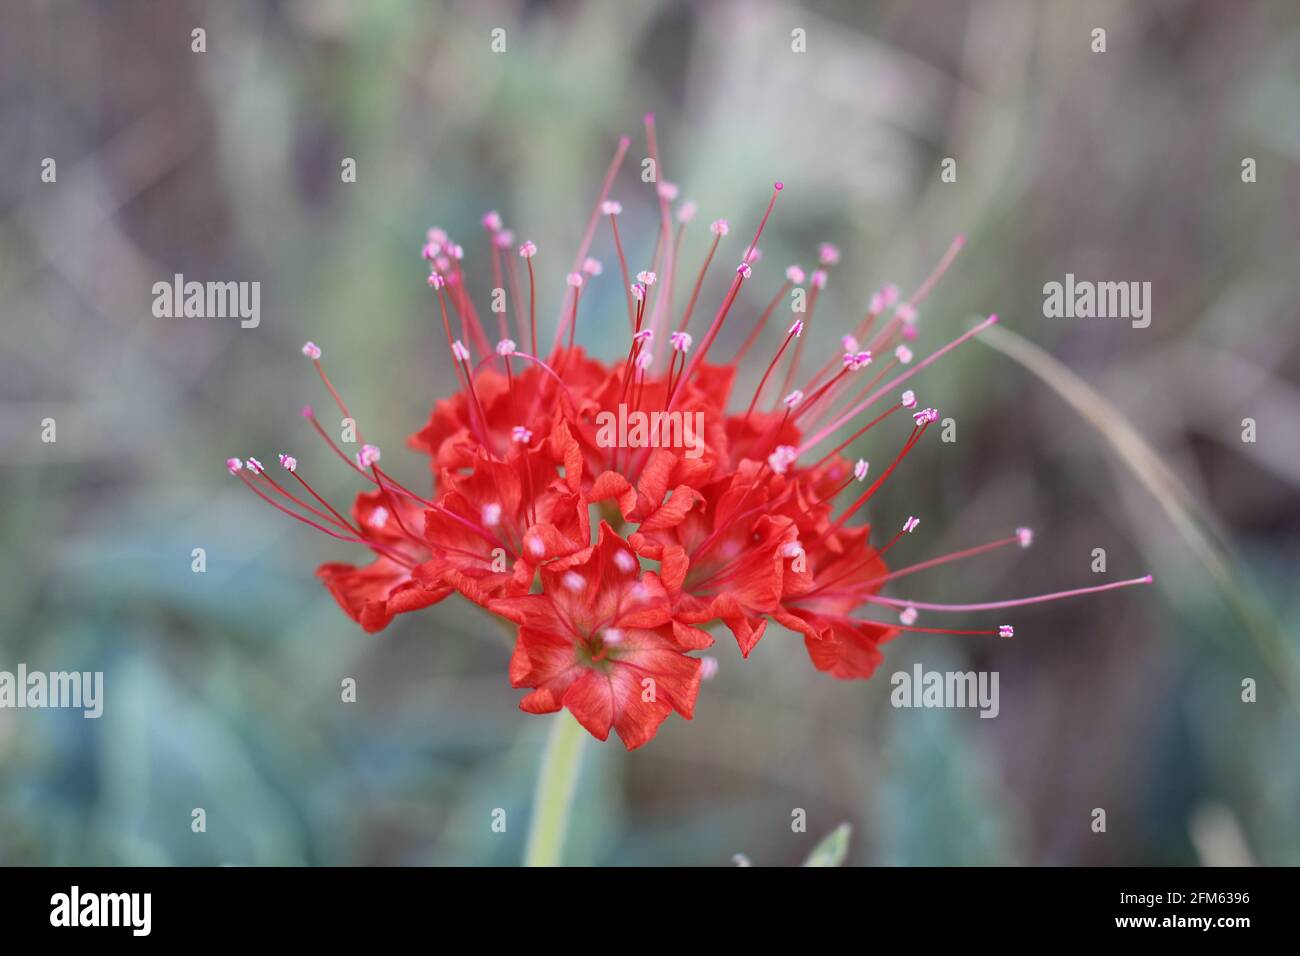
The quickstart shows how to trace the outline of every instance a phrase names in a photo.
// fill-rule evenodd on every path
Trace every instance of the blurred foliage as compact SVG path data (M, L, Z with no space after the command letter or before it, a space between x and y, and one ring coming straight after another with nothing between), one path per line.
M427 225L462 236L475 289L489 286L479 215L493 207L537 246L543 320L559 310L563 278L614 142L656 111L665 175L701 206L682 251L686 270L703 258L710 219L730 218L735 245L754 224L774 178L786 182L752 286L717 348L736 346L790 261L808 266L821 239L845 249L811 327L809 348L832 348L882 282L914 288L957 232L968 246L922 310L922 347L935 347L988 311L1062 361L1126 417L1228 537L1278 619L1293 662L1300 628L1300 406L1296 268L1300 210L1300 11L1291 2L831 2L438 3L301 0L264 3L18 1L0 11L0 296L5 342L0 364L0 668L104 670L106 713L0 710L0 863L512 864L520 860L546 721L519 713L499 629L458 600L365 635L340 613L311 574L317 563L358 555L272 513L225 475L223 458L287 451L334 501L356 490L296 414L325 396L297 350L308 337L324 347L333 378L401 481L423 482L425 464L399 447L454 382L416 252ZM923 446L873 504L884 526L921 513L922 530L892 555L903 563L1034 525L1036 548L916 576L897 591L922 600L979 600L1091 584L1091 549L1106 547L1111 576L1155 572L1158 587L1023 611L1011 643L911 636L896 640L877 679L851 685L814 672L794 637L774 629L746 663L720 640L721 675L702 692L694 722L672 720L644 751L588 747L566 859L595 864L726 864L738 851L763 864L800 864L841 820L853 825L847 864L1191 863L1238 836L1255 862L1300 864L1300 728L1261 660L1150 495L1040 382L990 351L968 344L916 382L920 397L958 420L958 441ZM1153 325L1042 318L1042 285L1067 273L1154 283ZM1000 671L1001 714L891 709L889 673L927 666ZM150 287L173 275L262 282L262 324L152 318ZM596 238L607 276L584 297L584 342L611 357L622 335L608 236ZM656 225L632 161L619 182L630 261L647 262ZM718 300L725 275L715 269L697 316ZM58 185L39 182L42 158L58 158ZM1108 29L1107 53L1088 51L1092 27ZM1259 703L1240 702L1242 678L1259 680ZM1240 182L1241 157L1258 160L1259 182ZM1089 831L1091 808L1107 808L1108 833ZM358 182L339 183L341 158L357 159ZM958 158L958 182L940 183L939 162ZM895 448L892 432L863 447L869 457ZM1258 443L1240 442L1242 418L1258 420ZM194 26L207 29L208 53L189 51ZM58 443L40 442L42 418L57 419ZM207 573L191 573L191 548L207 549ZM793 28L807 30L808 53L790 53ZM207 833L190 832L192 808L206 808ZM791 832L792 808L807 810L807 833ZM344 678L357 679L357 703L340 701ZM489 50L494 27L506 29L507 52Z

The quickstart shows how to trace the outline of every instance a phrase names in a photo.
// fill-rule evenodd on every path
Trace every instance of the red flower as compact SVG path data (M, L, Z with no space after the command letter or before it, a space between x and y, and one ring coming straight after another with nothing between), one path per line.
M510 667L511 686L535 688L519 704L528 713L550 713L566 706L590 733L604 741L613 727L630 751L649 741L672 710L691 720L701 680L701 662L685 653L712 645L709 634L674 620L664 587L655 572L643 572L628 544L602 521L597 545L541 567L542 593L494 600L490 609L521 625Z
M806 308L781 336L751 393L733 404L731 389L766 323L806 273L792 266L742 343L721 365L707 361L746 283L763 268L756 245L782 187L779 183L711 321L688 332L704 277L729 226L722 220L678 321L671 316L682 232L670 230L669 192L661 191L655 271L632 272L615 241L627 310L627 355L606 364L574 344L585 286L605 270L586 255L601 214L613 221L622 207L606 199L613 167L578 255L583 269L566 277L561 321L546 347L538 339L533 242L517 246L529 279L527 300L516 293L512 238L495 214L487 218L495 282L510 278L509 313L498 313L500 340L492 347L469 292L462 247L435 228L423 250L458 386L407 443L429 457L432 480L425 491L412 491L381 468L379 448L365 444L355 456L345 453L307 408L304 413L327 447L369 484L346 519L301 477L295 457L279 456L285 475L278 481L255 460L230 459L226 466L266 502L329 535L373 552L370 565L324 563L317 572L346 613L368 631L382 630L396 615L426 607L456 593L519 627L509 671L512 686L530 688L520 708L538 714L567 707L592 734L604 740L612 727L630 749L648 742L672 709L690 719L701 683L717 662L689 655L713 643L701 626L720 624L730 630L747 658L773 623L802 636L815 668L841 678L869 678L883 660L881 646L905 630L1011 636L1010 625L969 630L915 627L917 614L993 610L1082 592L979 604L928 604L884 595L885 586L903 576L1030 540L1029 531L890 571L884 555L920 522L915 516L890 518L899 531L881 541L859 516L939 416L901 385L995 320L995 316L915 364L908 343L916 338L917 308L963 242L958 238L933 273L905 300L892 285L873 295L868 313L813 370L803 364L807 330L838 255L823 255L806 291ZM841 456L867 432L901 423L901 446L882 468ZM324 370L317 345L303 346L344 418L353 419ZM1082 590L1100 590L1148 581L1149 577Z

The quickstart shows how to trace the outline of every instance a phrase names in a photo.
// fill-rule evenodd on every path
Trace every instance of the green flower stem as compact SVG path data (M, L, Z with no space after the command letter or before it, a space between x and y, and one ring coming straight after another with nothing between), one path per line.
M534 807L525 851L524 864L531 867L560 865L568 830L569 819L581 765L587 732L567 710L561 710L554 718L543 756L534 796Z

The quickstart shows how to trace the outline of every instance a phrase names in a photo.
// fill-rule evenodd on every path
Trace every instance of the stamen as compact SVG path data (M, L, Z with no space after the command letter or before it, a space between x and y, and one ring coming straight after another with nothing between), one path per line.
M579 303L584 280L582 274L578 272L570 272L566 278L566 282L573 291L573 303L568 322L569 330L569 350L573 350L576 333L576 323Z
M251 479L241 473L240 478L256 495L281 512L330 536L343 541L364 545L383 554L398 563L413 569L417 564L394 549L376 542L369 541L350 535L345 535L309 519L275 500L255 485Z
M717 220L709 227L715 237L698 274L695 282L678 330L684 331L688 327L702 287L706 274L713 259L722 236L726 234L726 225L725 220ZM721 223L723 228L720 232L716 227Z
M632 140L628 136L621 136L615 154L607 169L589 216L588 222L574 260L572 270L576 271L588 255L599 221L603 204L608 198L611 187ZM552 345L552 351L559 346L561 339L561 324L563 320L562 307L556 323L556 330ZM541 354L535 347L534 354Z
M519 247L519 255L526 260L529 280L529 313L532 349L535 354L538 350L536 315L535 276L532 260L537 250L535 244L530 241L526 241Z
M913 429L912 433L892 463L858 499L853 505L844 511L831 527L830 533L836 533L843 527L844 523L868 501L896 468L915 445L927 426L922 425Z
M647 141L648 152L660 179L660 184L656 191L659 200L660 214L660 241L663 255L662 270L665 274L671 276L676 271L671 240L672 231L670 202L677 197L677 187L664 178L664 170L658 148L654 117L653 113L647 113L644 118L644 125ZM666 306L670 305L667 295L660 295L656 300L651 318L650 327L656 331L661 328ZM659 259L659 249L657 244L655 258Z
M621 205L616 202L606 202L603 211L609 216L612 233L626 291L625 295L629 318L629 323L635 327L636 321L635 312L632 302L632 292L629 269L627 263L618 228L617 217L622 210Z
M738 271L729 291L702 341L701 347L687 364L668 399L665 411L672 411L684 385L690 378L694 371L704 360L719 332L737 296L746 276ZM777 182L766 209L747 251L745 259L756 245L769 218L777 197L783 188L782 182Z
M354 419L343 400L330 381L324 370L320 357L321 353L320 349L309 341L303 346L303 351L312 361L320 377L338 408L345 418ZM360 431L358 427L358 437L360 437Z
M769 363L752 397L746 412L743 424L747 425L755 407L759 400L770 377L790 343L792 339L799 337L803 329L802 321L797 321L791 325L785 339Z
M1015 535L922 561L915 564L900 568L859 583L862 588L875 587L896 579L935 567L976 556L1013 544L1019 540Z
M767 457L767 465L775 474L784 475L797 458L797 452L792 446L783 445L778 447Z
M765 327L772 313L793 285L802 282L803 272L796 266L792 266L787 271L787 281L783 283L776 293L762 312L734 359L733 364L739 367ZM798 276L797 280L793 278L794 274Z
M899 385L940 358L945 354L955 348L997 321L996 314L989 317L959 337L899 375L820 430L813 436L805 441L800 449L805 450L813 447L884 395L892 391Z
M899 607L913 605L919 609L949 612L957 612L991 610L1042 603L1088 594L1097 593L1138 585L1153 583L1153 575L1147 575L1142 577L1095 586L1082 588L1018 599L970 604L944 604L920 602L907 599L888 598L878 595L863 595L863 599L870 602Z

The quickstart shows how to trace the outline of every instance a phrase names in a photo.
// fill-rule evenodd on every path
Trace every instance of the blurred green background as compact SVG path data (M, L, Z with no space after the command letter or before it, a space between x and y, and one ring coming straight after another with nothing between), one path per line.
M1036 545L914 578L896 591L924 600L976 601L1093 584L1092 549L1106 548L1109 579L1154 572L1157 586L1020 611L1015 641L905 636L872 682L842 683L813 670L798 640L775 628L745 663L724 634L693 722L670 719L650 746L629 756L616 742L589 747L567 860L601 864L795 864L841 820L854 824L850 864L1300 863L1300 713L1284 689L1296 663L1300 556L1300 287L1300 11L1293 2L628 2L624 3L20 2L0 6L0 494L0 669L104 670L106 713L0 710L0 864L513 864L520 859L546 720L521 714L506 675L508 645L493 622L458 598L365 636L312 577L317 563L362 556L270 511L224 473L225 457L287 453L338 502L356 489L297 414L327 399L298 348L312 338L386 466L407 485L427 481L426 463L400 446L454 382L417 253L426 227L441 224L464 243L478 289L488 287L481 214L491 208L540 247L541 317L551 321L599 179L621 133L635 138L618 185L631 261L648 262L655 224L649 189L638 182L642 113L657 112L664 175L701 206L682 253L690 276L706 250L711 218L731 219L730 262L750 233L775 178L787 184L721 355L744 334L791 261L809 268L822 239L845 251L818 309L810 347L831 349L886 280L912 290L958 232L969 244L922 311L921 349L934 348L989 311L1074 370L1152 443L1235 554L1237 585L1261 594L1273 652L1267 657L1145 487L1045 384L991 348L971 343L915 381L919 396L959 422L956 443L925 443L878 498L873 514L886 526L916 512L924 523L892 556L904 563L1034 526ZM914 665L1000 671L1001 715L891 709L888 675ZM1041 286L1065 276L1153 282L1154 322L1144 330L1123 321L1044 319ZM153 318L151 286L178 271L192 280L260 280L262 321ZM620 349L622 296L607 232L594 247L607 269L584 299L585 343L609 358ZM717 268L700 307L710 313L730 270ZM957 158L958 182L939 182L942 158ZM42 158L57 159L57 184L40 182ZM357 160L357 183L339 182L343 157ZM1242 158L1258 161L1258 183L1241 182ZM1107 833L1090 831L1092 808L1107 809ZM1259 681L1258 703L1240 701L1245 677ZM1090 52L1092 28L1107 29L1107 52ZM207 810L207 833L191 833L192 808ZM808 833L791 832L792 809L807 810ZM190 571L194 547L207 549L207 573ZM357 703L339 700L345 677L357 679ZM207 30L207 53L191 52L193 28ZM1244 417L1257 420L1258 442L1241 442ZM57 420L57 443L40 441L45 417ZM793 29L806 30L807 53L791 52ZM506 30L506 52L490 51L492 29ZM506 833L492 832L493 809L507 810Z

